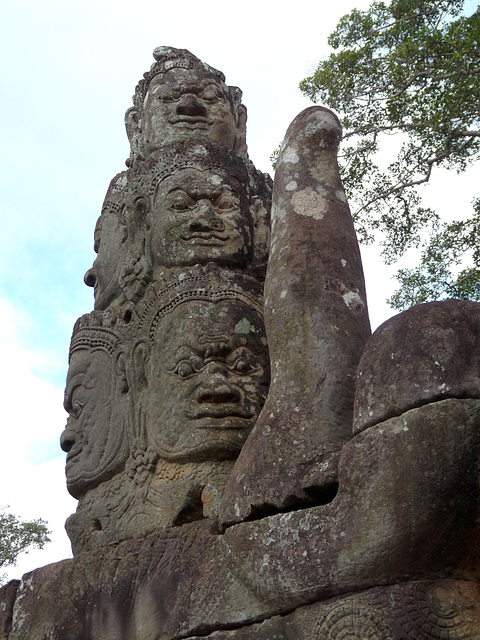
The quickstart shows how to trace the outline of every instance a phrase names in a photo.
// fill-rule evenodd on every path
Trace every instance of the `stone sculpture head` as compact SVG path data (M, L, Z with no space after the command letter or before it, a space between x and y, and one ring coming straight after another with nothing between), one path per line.
M140 391L138 400L144 412L148 448L164 459L175 461L197 461L235 459L245 441L265 401L269 382L269 363L262 311L262 299L258 283L251 278L220 272L210 267L204 270L197 269L188 276L167 285L148 306L140 322L149 339L138 342L134 350L134 359Z
M97 255L92 267L85 275L84 280L87 285L94 287L95 309L100 310L122 305L128 302L135 302L142 296L146 286L151 278L151 265L146 247L146 216L148 208L148 201L141 181L132 170L117 175L111 182L104 201L101 214L96 224L94 236L94 249Z
M248 172L242 159L233 152L207 141L203 142L188 141L174 146L155 155L156 160L151 188L152 209L149 216L151 256L154 266L190 266L212 262L232 268L244 269L251 262L253 253L253 225L249 202L249 187Z
M123 469L129 453L126 429L127 418L126 397L128 389L123 348L116 319L110 312L94 312L80 317L74 327L71 343L64 406L69 415L65 429L61 436L61 447L67 454L66 468L67 488L71 495L78 499L89 490L112 477Z
M203 137L234 150L238 153L246 152L246 108L241 103L242 93L238 87L227 87L223 73L202 62L187 50L168 47L157 47L153 53L155 62L137 86L133 98L134 106L127 110L125 117L126 128L131 147L130 166L138 159L145 158L154 151L173 143L193 137Z

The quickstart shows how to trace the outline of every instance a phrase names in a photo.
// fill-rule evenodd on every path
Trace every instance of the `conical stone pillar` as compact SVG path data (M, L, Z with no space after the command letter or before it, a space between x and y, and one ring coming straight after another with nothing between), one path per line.
M238 459L226 489L220 520L221 527L243 520L308 503L321 503L334 499L336 483L336 463L341 446L351 437L355 374L364 344L370 333L362 265L355 231L339 173L336 155L341 135L341 127L337 117L329 110L321 107L311 107L300 113L288 128L280 153L275 177L272 211L272 242L265 286L265 316L272 368L272 382L266 403Z

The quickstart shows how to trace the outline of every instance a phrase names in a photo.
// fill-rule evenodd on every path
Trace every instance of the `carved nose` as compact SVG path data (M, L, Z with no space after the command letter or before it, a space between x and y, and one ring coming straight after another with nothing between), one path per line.
M76 438L76 434L74 430L69 427L67 422L67 425L60 438L60 445L62 450L67 453L70 451L75 443Z
M236 386L232 386L225 375L219 372L212 373L210 369L210 374L206 381L200 387L197 394L197 401L200 403L214 403L218 404L227 403L238 403L241 399L240 391Z
M189 226L192 231L223 231L225 228L225 223L215 212L210 201L203 201L197 206L196 215L191 220Z
M179 102L178 102L176 111L178 115L196 116L207 117L207 112L205 107L203 103L198 99L196 95L192 94L185 94Z
M86 285L90 287L94 287L96 283L96 276L94 268L92 267L85 273L84 277L84 281Z

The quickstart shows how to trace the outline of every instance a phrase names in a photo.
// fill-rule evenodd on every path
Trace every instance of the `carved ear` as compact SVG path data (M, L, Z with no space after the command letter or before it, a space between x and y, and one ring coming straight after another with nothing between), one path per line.
M266 266L268 259L270 244L270 211L267 203L262 197L254 196L250 201L250 211L252 216L253 226L253 254L252 267L262 281L265 277Z
M132 356L133 372L133 379L135 391L140 392L148 386L148 381L146 373L147 364L149 359L149 345L146 340L140 340L134 347Z
M250 209L252 217L254 230L254 244L263 247L264 251L268 252L270 244L270 211L264 199L255 195L251 200L250 205Z
M135 107L130 107L125 114L125 123L127 134L130 144L134 142L137 135L140 130L141 124L141 120L139 110Z
M115 364L116 370L116 374L119 380L120 391L123 393L127 393L129 390L129 385L128 381L126 361L125 355L122 351L118 356Z
M121 236L120 240L121 244L125 243L128 237L128 229L127 224L122 211L122 216L120 222L121 232Z
M247 154L246 133L247 111L245 105L241 104L237 107L238 120L237 118L237 129L235 139L234 150L239 154L243 153Z

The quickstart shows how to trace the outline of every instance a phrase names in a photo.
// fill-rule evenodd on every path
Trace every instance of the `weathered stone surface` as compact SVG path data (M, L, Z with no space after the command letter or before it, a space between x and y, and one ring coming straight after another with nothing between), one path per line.
M305 110L290 126L280 154L275 181L273 244L266 282L266 332L262 289L269 246L270 181L247 160L245 136L246 111L238 88L226 86L224 76L184 50L161 47L154 51L155 63L138 86L125 120L132 149L127 170L112 179L95 233L96 260L84 279L95 289L95 311L78 319L72 339L65 402L69 417L63 436L68 490L79 499L77 511L66 522L75 558L36 570L0 590L0 632L5 640L168 640L209 637L213 640L339 640L480 639L480 379L476 356L478 304L455 301L425 305L401 314L381 327L367 343L369 327L359 250L335 159L341 128L335 115L320 106ZM355 421L352 434L354 385L357 389ZM273 382L270 388L269 338Z
M253 426L267 395L270 375L267 342L264 329L262 288L256 279L208 265L154 280L129 322L110 312L95 311L79 320L73 333L65 406L70 416L61 441L67 453L67 485L71 494L80 499L76 513L67 520L67 528L74 554L130 538L143 537L166 527L217 515L224 487L236 457Z
M432 640L436 638L461 638L478 639L480 635L479 585L468 581L448 580L433 580L401 583L387 587L374 589L303 608L296 611L292 616L292 638L317 638L323 640L337 640L348 638L379 640L403 640L407 638L414 638L418 640Z
M20 580L12 580L0 588L0 640L8 640L9 635L11 630L12 622L13 608L18 588L20 584Z
M261 599L279 607L286 599L297 606L308 599L313 600L372 586L421 577L452 576L479 580L478 486L480 427L480 402L475 400L447 400L415 409L362 432L343 447L339 467L339 491L334 501L324 506L265 518L254 523L242 523L227 529L224 536L246 585L252 585Z
M125 116L126 128L131 147L130 164L165 146L192 137L203 137L241 153L246 153L246 124L247 114L245 106L241 103L242 93L238 87L227 87L224 74L199 60L187 50L170 47L157 47L153 53L155 61L138 84L133 97L134 106L128 109Z
M175 463L160 459L148 469L148 458L144 451L137 450L135 460L139 464L131 472L118 475L89 492L80 500L76 512L68 518L65 526L72 545L74 555L128 539L138 539L172 526L180 526L186 523L205 518L215 518L218 514L224 487L233 467L234 460L225 460ZM140 458L146 462L140 470Z
M222 526L307 502L323 502L333 498L336 479L336 453L351 436L355 374L363 346L370 332L360 254L352 220L339 175L336 154L341 134L340 124L333 113L321 107L311 107L300 114L289 127L279 157L275 178L272 211L272 244L265 285L265 317L272 364L272 383L265 407L237 462L226 491L221 514Z
M359 367L356 388L354 430L358 431L415 407L446 398L480 398L480 359L479 355L480 303L461 300L448 300L418 305L389 319L377 329L366 345Z
M374 589L299 608L289 615L270 618L259 624L243 626L237 629L218 631L206 637L210 640L249 640L253 638L264 640L305 640L313 638L321 640L366 640L403 640L410 638L421 640L468 638L474 640L480 639L480 626L479 585L468 581L448 580L436 580L401 583L393 586ZM191 639L199 640L200 636Z
M480 579L478 515L479 505L480 401L452 399L420 407L360 433L343 448L339 474L340 489L335 500L330 504L232 526L221 536L213 528L210 520L175 527L141 541L130 541L32 572L26 578L21 600L15 608L13 640L44 638L34 629L50 629L54 640L89 638L172 639L250 623L338 594L415 579ZM62 636L60 631L72 614L82 631L77 635ZM64 605L59 596L61 583L70 585Z

